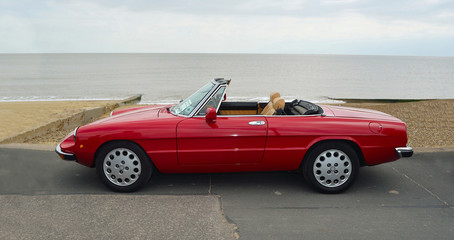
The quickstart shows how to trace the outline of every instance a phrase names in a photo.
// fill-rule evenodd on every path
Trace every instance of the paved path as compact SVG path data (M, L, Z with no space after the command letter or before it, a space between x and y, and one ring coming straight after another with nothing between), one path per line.
M344 194L330 195L320 194L312 191L299 174L279 173L197 174L179 175L156 175L142 191L132 194L115 194L107 190L98 179L94 170L74 163L60 160L55 153L47 151L25 150L0 148L0 238L79 238L143 238L149 235L151 239L236 239L232 222L238 227L237 231L241 239L440 239L454 239L454 152L416 153L414 157L379 166L362 168L356 184Z

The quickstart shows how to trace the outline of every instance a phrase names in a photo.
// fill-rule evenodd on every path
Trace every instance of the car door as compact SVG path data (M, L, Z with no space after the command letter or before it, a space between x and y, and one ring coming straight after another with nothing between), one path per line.
M215 123L207 123L204 116L189 118L180 122L177 127L177 138L178 160L180 165L214 165L225 164L229 165L234 164L251 164L258 163L262 160L265 146L267 130L267 123L264 116L218 116Z

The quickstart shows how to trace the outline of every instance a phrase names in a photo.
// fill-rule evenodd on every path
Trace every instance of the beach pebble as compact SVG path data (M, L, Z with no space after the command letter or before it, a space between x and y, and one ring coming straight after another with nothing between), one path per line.
M398 195L400 193L398 191L394 190L390 190L389 193L392 194Z

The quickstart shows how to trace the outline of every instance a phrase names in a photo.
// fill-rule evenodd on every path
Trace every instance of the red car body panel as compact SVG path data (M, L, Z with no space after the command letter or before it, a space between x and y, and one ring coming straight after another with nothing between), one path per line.
M265 121L265 117L261 116L233 117L224 117L220 116L215 123L208 124L203 117L186 118L177 125L177 142L179 165L202 165L257 164L261 162L265 148L267 129L267 125L253 126L247 124L252 121Z
M371 165L397 160L396 147L406 146L406 126L401 120L377 111L327 106L323 106L325 115L293 116L264 116L260 115L240 116L218 116L216 123L207 123L204 117L195 117L189 118L172 114L165 106L147 106L113 112L111 117L77 128L76 143L70 134L60 145L62 151L75 155L78 162L86 166L93 167L96 151L104 144L111 141L125 140L135 142L143 148L159 171L166 173L227 172L250 171L290 171L298 169L307 151L316 144L328 140L340 140L347 141L357 146L366 164ZM252 121L264 121L265 125L255 126L248 125Z

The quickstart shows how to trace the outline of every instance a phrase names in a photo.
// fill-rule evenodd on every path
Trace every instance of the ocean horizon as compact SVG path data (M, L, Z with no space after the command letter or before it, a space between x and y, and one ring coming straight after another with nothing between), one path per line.
M111 100L121 99L137 94L143 94L142 103L175 103L188 96L207 82L216 77L232 78L232 82L227 93L229 100L244 101L267 101L270 92L277 91L288 101L298 98L321 103L337 102L331 98L367 99L454 99L454 57L375 56L363 55L276 54L247 54L165 53L73 53L35 54L0 54L0 102L15 101Z

